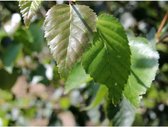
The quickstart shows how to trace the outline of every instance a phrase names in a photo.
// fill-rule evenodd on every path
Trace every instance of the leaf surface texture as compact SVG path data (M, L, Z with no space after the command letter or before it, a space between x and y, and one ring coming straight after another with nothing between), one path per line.
M115 104L120 100L122 96L122 92L124 88L124 84L126 84L130 71L130 49L128 43L127 37L124 30L122 26L117 20L117 19L110 15L103 14L98 17L97 26L97 32L94 38L94 43L90 49L88 50L84 56L83 61L83 65L87 73L91 75L95 81L101 84L103 84L107 86L109 90L109 97L113 100L111 101Z
M56 5L51 8L47 13L47 16L44 24L45 36L48 42L51 52L57 63L59 71L62 77L67 77L67 76L75 63L80 59L83 53L88 46L89 44L90 38L90 34L91 34L87 28L79 17L79 16L74 10L71 5L61 4L63 5ZM96 31L96 15L88 6L82 5L73 5L77 10L80 14L83 19L93 31Z

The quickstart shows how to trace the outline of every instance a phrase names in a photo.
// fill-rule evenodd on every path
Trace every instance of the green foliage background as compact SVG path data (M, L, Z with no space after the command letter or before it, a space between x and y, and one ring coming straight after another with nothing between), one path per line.
M10 24L10 20L13 14L19 12L18 2L0 2L0 108L0 125L79 125L109 125L109 120L104 116L107 114L109 118L113 118L113 122L116 125L164 125L168 125L168 46L168 40L165 40L157 44L156 48L159 52L160 57L159 64L159 69L155 81L153 81L152 86L143 97L140 106L136 111L132 110L129 110L128 102L123 101L119 106L121 110L117 110L112 104L107 104L107 113L105 113L103 109L105 103L101 102L98 106L95 107L102 98L97 98L94 100L96 93L104 95L103 91L107 92L107 89L103 87L99 88L99 86L92 82L90 77L83 72L80 68L80 66L75 69L73 73L79 76L78 73L83 76L81 80L74 82L74 76L69 77L67 83L74 83L74 87L78 83L80 87L73 90L71 88L67 88L68 91L64 91L65 83L64 79L60 78L58 73L58 69L55 62L52 58L44 38L43 27L44 15L46 11L57 3L53 2L45 1L35 17L32 23L28 29L24 26L23 19L19 24L17 28L12 27L13 33L5 32L6 23ZM128 35L133 36L139 36L146 37L150 40L153 40L156 32L167 10L168 6L168 2L153 2L148 1L144 2L79 2L77 3L88 5L98 14L105 12L112 14L119 19L127 31ZM167 29L168 23L162 32L163 35L168 33ZM93 99L95 103L90 104ZM116 114L115 116L111 116L111 114ZM123 117L117 117L121 115Z

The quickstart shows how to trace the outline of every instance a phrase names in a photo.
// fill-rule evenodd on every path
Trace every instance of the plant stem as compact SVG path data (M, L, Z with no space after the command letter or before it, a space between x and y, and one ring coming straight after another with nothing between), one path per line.
M156 34L157 39L160 40L160 35L163 28L165 24L168 19L168 12L167 12L164 17L162 21ZM159 40L159 42L160 42L160 41Z

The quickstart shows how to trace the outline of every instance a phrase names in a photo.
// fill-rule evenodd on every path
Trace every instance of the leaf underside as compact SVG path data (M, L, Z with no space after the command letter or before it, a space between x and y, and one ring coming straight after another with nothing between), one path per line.
M72 69L72 70L68 76L67 81L65 83L65 93L67 93L74 89L76 89L80 87L82 85L86 83L91 80L90 76L87 74L86 73L84 69L81 64L82 63L77 63Z
M127 99L135 106L138 106L142 97L142 95L146 93L146 91L150 86L155 77L158 67L158 62L159 56L157 52L148 44L147 45L147 40L143 38L133 38L135 39L131 39L129 44L130 44L132 56L131 57L131 75L130 75L124 91L124 94Z
M36 12L39 8L41 4L42 0L19 0L19 3L20 11L24 19L24 22L26 26L29 26L30 24L30 22L32 18L35 14Z
M90 104L88 104L90 105L83 109L85 110L89 110L96 107L97 106L101 104L101 103L104 99L108 92L108 90L106 86L102 85L100 85L95 97L94 98Z
M90 35L89 31L77 14L74 10L71 5L61 4L63 5L56 5L50 9L47 13L47 15L46 19L44 23L45 36L48 42L49 47L52 54L55 59L56 60L60 75L63 77L67 77L67 76L72 68L72 67L81 57L86 48L88 47L90 39ZM92 31L96 31L96 15L88 6L82 5L73 5L78 11L81 15L81 16L85 21L91 29Z
M107 86L109 90L109 97L113 100L111 101L115 104L120 100L122 96L122 92L124 88L124 84L126 84L130 71L130 49L128 43L127 37L124 30L122 26L113 16L104 14L98 17L97 26L97 31L99 31L95 34L99 34L94 38L94 44L86 53L83 58L82 62L85 69L87 73L91 75L95 81L101 84L103 84Z

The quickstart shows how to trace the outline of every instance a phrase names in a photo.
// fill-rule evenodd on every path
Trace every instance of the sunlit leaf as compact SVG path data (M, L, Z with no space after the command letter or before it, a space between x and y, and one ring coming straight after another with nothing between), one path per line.
M100 15L97 22L97 26L98 36L95 36L94 40L94 44L85 54L82 62L85 69L87 73L91 75L95 81L101 84L105 84L108 87L109 91L109 96L112 100L112 102L116 104L121 98L122 96L122 92L124 88L124 84L126 83L130 72L130 49L128 43L127 37L124 30L122 26L113 16L104 14Z
M36 12L39 8L41 4L42 0L19 0L19 2L20 12L21 12L24 19L24 22L26 26L29 26L30 22L32 18L35 14Z
M69 71L72 67L80 58L87 47L88 47L90 38L90 34L91 34L78 15L74 10L71 5L61 4L63 5L56 5L50 9L47 13L47 16L44 24L45 36L48 42L51 52L57 63L60 74L64 77L68 76ZM82 5L73 5L78 11L82 17L91 29L94 31L96 30L96 15L88 6Z
M101 104L101 103L103 100L105 96L106 94L107 96L108 91L107 87L103 85L100 85L100 86L97 92L95 97L89 106L85 108L85 110L89 110L93 108L94 108L100 104Z
M139 103L141 98L142 98L142 95L146 93L146 91L150 86L155 77L157 69L158 69L158 62L159 56L157 52L158 51L156 51L150 47L150 46L144 38L133 38L135 39L131 39L129 44L130 44L132 56L131 57L131 75L130 75L126 86L124 92L125 97L130 101L133 105L138 106Z
M72 90L73 89L78 88L82 85L86 83L91 80L91 77L87 74L86 73L81 64L82 63L79 63L75 65L69 75L65 84L65 93L66 93Z

